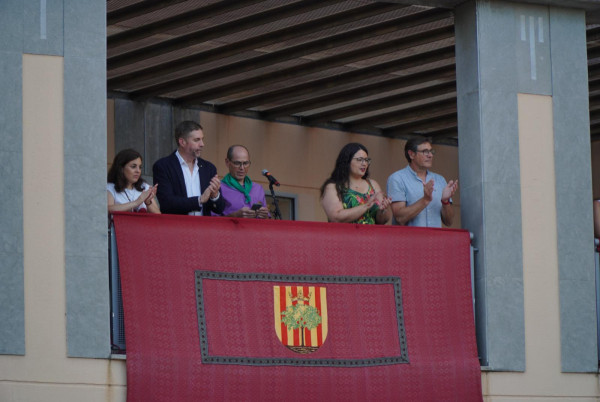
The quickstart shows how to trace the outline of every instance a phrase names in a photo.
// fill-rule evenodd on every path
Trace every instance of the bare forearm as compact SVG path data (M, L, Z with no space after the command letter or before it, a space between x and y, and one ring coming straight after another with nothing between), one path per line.
M150 205L147 205L147 208L150 213L159 214L161 213L160 209L157 201L155 197L153 201Z
M108 211L111 212L123 212L132 211L142 204L136 201L132 201L124 204L116 204L108 205Z
M346 209L342 209L334 211L328 211L325 209L329 222L347 223L355 221L361 218L368 210L370 206L366 204L362 204L352 208Z
M392 208L393 214L395 219L399 224L404 225L413 219L427 207L428 203L424 198L422 198L414 203L408 206L403 203L393 203Z
M382 225L387 223L390 219L391 215L390 208L388 208L381 210L383 209L378 210L376 217L376 223Z
M454 215L454 210L452 204L442 204L441 218L444 225L449 226L451 226L453 221Z

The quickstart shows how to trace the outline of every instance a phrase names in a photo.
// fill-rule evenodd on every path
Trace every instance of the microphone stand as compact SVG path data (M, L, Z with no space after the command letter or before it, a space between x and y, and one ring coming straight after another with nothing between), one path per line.
M282 220L282 216L279 208L277 195L276 197L273 187L273 183L270 181L269 187L273 201L274 207L275 205L274 218L277 219Z

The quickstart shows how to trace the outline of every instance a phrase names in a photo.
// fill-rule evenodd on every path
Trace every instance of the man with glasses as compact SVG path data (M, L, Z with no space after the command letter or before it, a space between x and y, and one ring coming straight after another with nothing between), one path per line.
M392 201L393 224L411 226L434 227L451 226L454 215L452 203L452 196L458 188L458 180L452 180L447 183L444 177L429 170L431 168L435 152L432 148L431 140L424 138L414 138L407 141L405 148L405 156L409 164L404 168L392 174L387 180L387 192Z
M248 149L241 145L233 145L228 150L225 162L230 172L225 176L221 182L221 192L226 204L222 215L241 218L257 218L264 219L269 218L269 213L266 205L265 193L262 187L258 183L253 183L248 176L248 171L251 163Z

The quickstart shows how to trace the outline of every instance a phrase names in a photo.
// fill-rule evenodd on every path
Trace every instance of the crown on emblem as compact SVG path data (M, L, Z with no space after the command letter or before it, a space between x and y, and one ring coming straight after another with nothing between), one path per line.
M293 296L291 292L288 292L288 294L292 302L296 302L300 301L309 302L311 297L311 293L309 291L308 296L305 297L302 290L299 290L297 296Z

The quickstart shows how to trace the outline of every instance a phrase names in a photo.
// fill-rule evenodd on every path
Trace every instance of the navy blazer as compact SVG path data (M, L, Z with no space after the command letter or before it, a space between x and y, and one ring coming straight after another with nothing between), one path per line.
M199 210L198 197L188 197L182 170L179 160L174 152L170 155L160 159L153 164L153 180L154 184L158 183L157 196L161 212L169 214L187 214L190 212ZM211 163L198 157L199 175L202 194L210 183L211 178L217 174L216 167ZM216 202L211 200L203 204L202 214L206 216L211 216L211 211L221 215L225 206L225 201L221 195Z

